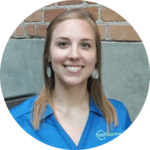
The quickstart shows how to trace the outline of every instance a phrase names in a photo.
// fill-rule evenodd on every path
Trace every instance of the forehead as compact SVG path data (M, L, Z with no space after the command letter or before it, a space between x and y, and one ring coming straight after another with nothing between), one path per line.
M77 19L70 19L66 20L62 22L57 25L53 32L53 38L56 38L60 36L69 36L67 37L71 36L78 37L76 36L81 37L85 37L94 38L94 34L95 35L93 30L89 23L90 22L85 21L87 20Z

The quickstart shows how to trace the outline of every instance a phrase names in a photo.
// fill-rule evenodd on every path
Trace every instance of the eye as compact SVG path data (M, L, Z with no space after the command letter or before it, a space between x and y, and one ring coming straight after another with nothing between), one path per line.
M59 47L64 48L68 47L70 45L66 42L59 42L58 45Z
M81 47L86 49L90 48L90 44L86 43L83 43L82 42Z

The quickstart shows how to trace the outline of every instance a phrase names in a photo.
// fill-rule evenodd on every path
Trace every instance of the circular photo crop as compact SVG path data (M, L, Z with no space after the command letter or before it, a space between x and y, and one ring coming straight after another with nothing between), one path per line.
M16 28L8 41L3 54L1 64L1 87L3 96L9 111L14 119L21 127L27 133L39 141L49 146L60 149L69 149L76 150L96 148L105 144L119 137L130 128L140 112L143 106L147 96L149 85L149 64L147 54L141 38L128 21L113 10L105 6L95 2L76 0L62 1L47 5L35 11L21 22Z

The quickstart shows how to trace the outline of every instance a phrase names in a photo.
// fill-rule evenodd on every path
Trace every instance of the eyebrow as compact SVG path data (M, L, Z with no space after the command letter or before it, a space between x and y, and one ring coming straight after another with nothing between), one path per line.
M71 40L69 38L65 37L60 37L56 38L56 40L60 39L67 40ZM83 41L92 41L93 43L93 40L89 38L84 38L80 40Z

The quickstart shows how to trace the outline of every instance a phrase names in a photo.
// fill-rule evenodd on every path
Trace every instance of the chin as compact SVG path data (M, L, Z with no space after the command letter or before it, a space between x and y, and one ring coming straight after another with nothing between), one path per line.
M87 78L86 80L74 79L70 79L72 80L68 80L64 83L68 86L81 86L87 84Z
M57 78L56 76L55 81L59 84L57 85L61 84L68 87L70 86L71 87L79 86L83 86L87 85L88 76L63 76L65 77Z

